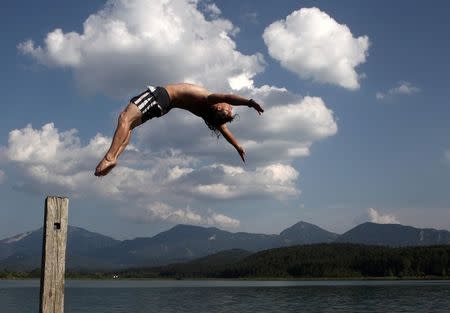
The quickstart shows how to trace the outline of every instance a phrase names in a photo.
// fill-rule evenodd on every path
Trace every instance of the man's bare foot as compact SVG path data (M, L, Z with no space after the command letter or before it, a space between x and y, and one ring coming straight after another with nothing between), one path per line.
M108 160L105 156L101 161L96 168L94 175L97 176L104 176L106 175L116 166L117 162L116 160Z

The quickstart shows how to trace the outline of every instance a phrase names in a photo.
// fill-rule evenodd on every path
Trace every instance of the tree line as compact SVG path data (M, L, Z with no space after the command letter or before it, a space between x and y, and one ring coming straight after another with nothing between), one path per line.
M168 278L172 279L195 278L316 278L366 278L375 277L398 278L425 278L429 277L444 278L450 278L450 245L419 247L393 247L361 245L357 244L332 243L330 244L317 244L286 247L267 250L252 254L246 251L238 250L226 251L216 255L189 262L149 268L136 268L111 272L95 271L85 271L67 270L67 278L83 277L90 278L109 278L116 274L121 278ZM27 273L14 273L0 270L0 278L26 278L39 277L41 271L37 269Z
M412 277L448 277L450 272L450 246L408 247L389 247L334 243L332 244L318 244L287 247L267 250L253 254L239 261L231 263L221 262L191 262L151 268L132 269L120 272L120 276L158 278L352 278L389 277L393 278Z

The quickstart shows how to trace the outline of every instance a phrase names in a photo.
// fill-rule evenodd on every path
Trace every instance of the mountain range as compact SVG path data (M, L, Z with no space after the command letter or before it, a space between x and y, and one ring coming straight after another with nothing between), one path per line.
M278 234L258 234L241 232L233 233L213 227L206 227L187 225L178 225L152 237L121 241L77 227L69 226L68 235L66 266L69 270L108 270L135 267L144 267L157 266L180 262L184 262L200 258L226 250L239 249L250 253L280 247L320 243L355 243L375 245L398 246L417 246L450 244L450 232L445 230L422 229L396 224L387 224L363 223L340 235L325 230L315 225L301 221ZM17 235L0 241L0 270L5 269L17 271L22 270L30 270L40 267L42 243L42 228L37 230Z

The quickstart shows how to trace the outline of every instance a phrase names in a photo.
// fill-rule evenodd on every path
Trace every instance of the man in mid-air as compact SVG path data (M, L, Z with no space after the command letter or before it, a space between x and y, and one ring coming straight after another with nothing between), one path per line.
M115 167L118 158L128 144L130 140L132 130L137 126L155 117L160 117L166 114L173 108L177 108L186 110L202 118L210 129L217 133L221 133L225 138L237 151L245 163L245 152L243 147L239 145L237 141L226 125L227 122L231 122L235 117L232 113L232 106L247 106L253 108L260 114L264 111L260 105L252 99L247 99L237 95L232 94L212 93L200 86L185 83L168 85L164 87L154 87L150 86L142 93L137 96L132 98L124 111L120 113L117 127L115 131L111 146L103 158L95 169L95 176L105 176Z

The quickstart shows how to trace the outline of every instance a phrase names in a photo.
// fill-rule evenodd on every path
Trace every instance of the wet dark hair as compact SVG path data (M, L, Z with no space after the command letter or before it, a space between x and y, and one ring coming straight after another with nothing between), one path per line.
M214 107L210 107L203 118L205 122L205 123L208 127L213 133L215 136L219 137L221 133L220 132L218 128L220 126L228 122L232 122L238 115L236 114L232 115L228 115L225 111L221 110L218 110L218 109Z

